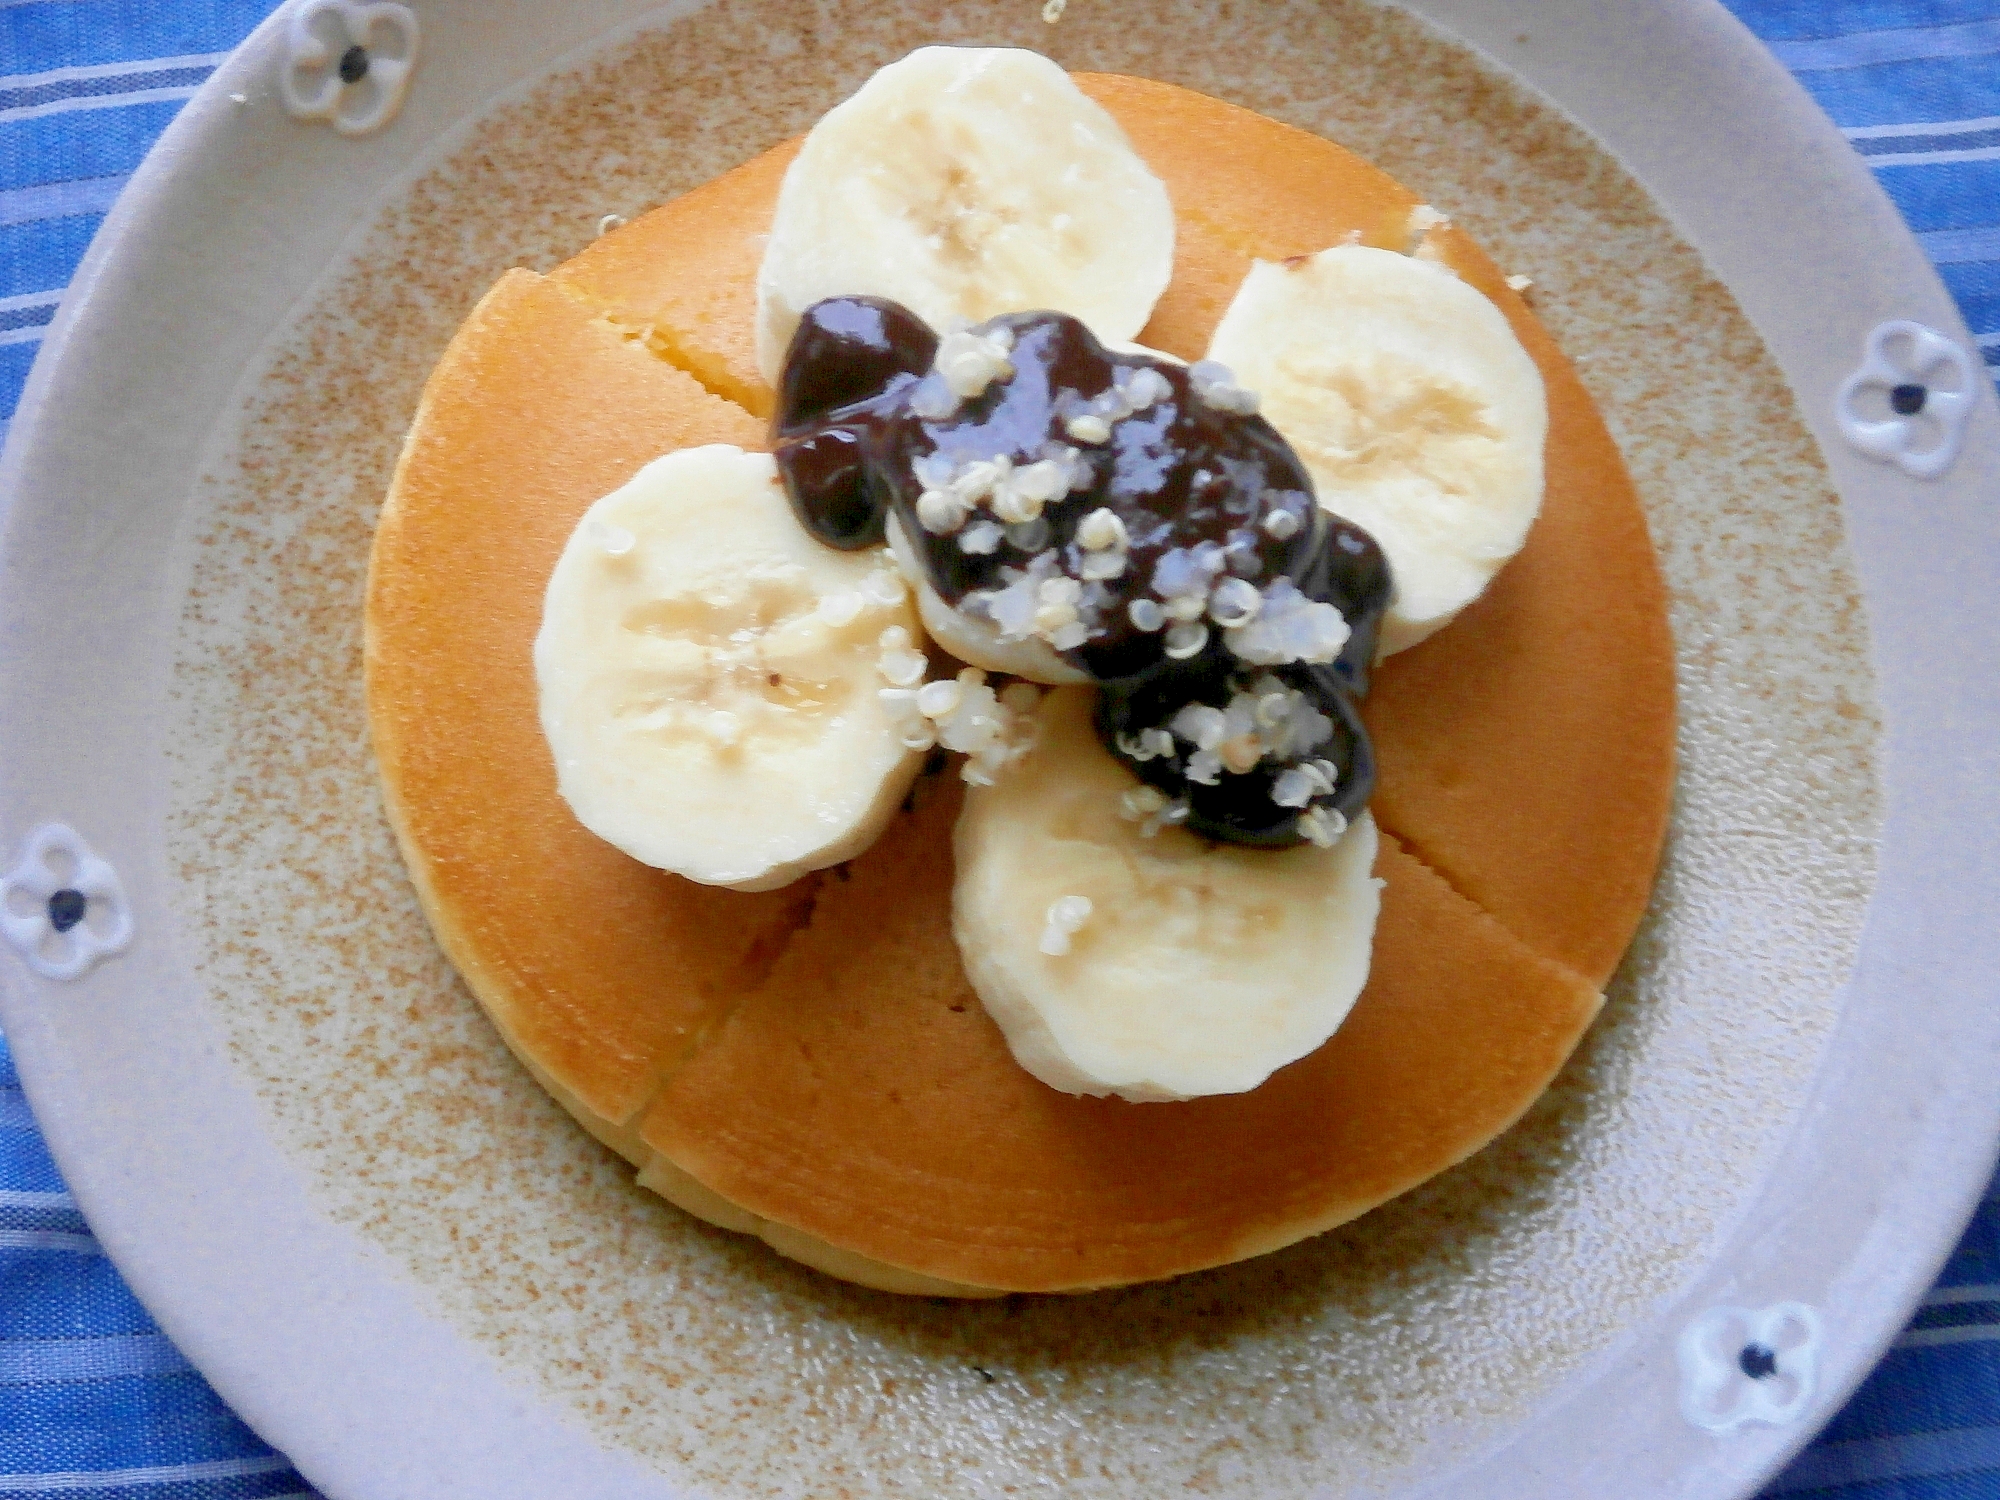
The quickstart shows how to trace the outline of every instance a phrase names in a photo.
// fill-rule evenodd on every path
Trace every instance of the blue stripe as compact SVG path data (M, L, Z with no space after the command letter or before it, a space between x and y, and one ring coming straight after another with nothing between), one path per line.
M158 1467L200 1460L233 1460L258 1465L258 1472L277 1472L290 1466L265 1445L190 1372L35 1385L0 1385L0 1496L25 1487L25 1476ZM102 1418L115 1410L123 1420L109 1427Z
M10 419L15 411L28 374L41 344L37 342L12 345L0 345L0 415ZM4 1151L4 1145L0 1145L0 1151Z
M21 1230L51 1230L72 1233L88 1233L88 1228L80 1212L65 1194L34 1194L0 1191L0 1231Z
M147 1334L159 1331L106 1258L62 1254L0 1251L0 1345L9 1340Z
M153 142L181 107L177 100L127 105L94 113L89 130L76 130L73 115L62 114L0 122L0 190L29 188L38 183L90 178L123 178L136 168Z
M1973 227L1941 229L1921 233L1917 237L1926 254L1940 265L1968 262L1987 262L2000 261L2000 224Z
M1852 140L1849 144L1866 157L1873 157L1933 152L1963 152L2000 146L2000 126L1980 130L1945 134L1900 134L1892 136L1874 136Z
M37 219L0 227L0 297L63 287L70 279L102 217L100 212L57 219Z
M93 1236L85 1232L44 1229L0 1229L0 1251L89 1255L101 1254L101 1250Z
M1949 231L1989 223L2000 217L2000 160L1944 163L1926 167L1878 166L1876 175L1923 244L1929 244L1925 236L1934 231ZM1996 258L1990 255L1975 258Z
M1931 1330L1947 1328L1962 1329L1973 1325L2000 1324L2000 1301L1989 1295L1977 1300L1943 1302L1922 1307L1907 1326L1911 1329Z
M213 71L213 64L199 66L156 69L79 78L65 78L0 89L0 116L31 109L45 109L53 105L136 92L172 88L188 88L198 85Z
M102 177L68 180L22 186L0 191L0 226L39 220L105 214L128 179L124 174Z
M2000 19L2000 0L1836 0L1729 0L1730 9L1757 35L1768 43L1817 39L1846 33L1902 30L1918 24L1957 24L1980 19Z
M41 307L23 307L0 311L0 331L45 325L52 320L56 309L52 303Z
M1884 1437L1862 1442L1820 1444L1806 1450L1764 1494L1772 1497L1899 1476L1932 1476L1984 1470L2000 1470L2000 1425Z
M2000 115L2000 68L1991 56L1884 65L1870 68L1805 74L1799 79L1836 124L1845 129L1947 119L1961 119Z
M2000 297L2000 261L1946 263L1939 267L1939 273L1952 294L1961 300ZM2000 326L2000 322L1983 321L1968 312L1968 320L1976 329Z
M19 1088L0 1089L0 1130L33 1131L36 1127L24 1094Z
M11 1210L26 1212L75 1212L75 1204L71 1195L64 1191L31 1191L0 1187L0 1212Z
M146 1334L23 1341L0 1344L0 1384L26 1384L186 1373L191 1367L163 1334Z
M15 412L30 369L40 347L39 342L0 346L0 414L10 419ZM5 1150L4 1144L0 1144L0 1152Z
M272 6L253 0L42 0L0 6L0 58L19 59L7 71L139 60L226 51L238 44Z
M1993 1395L2000 1387L2000 1344L1982 1343L1893 1349L1868 1379L1860 1397L1829 1421L1822 1440L1832 1443L1866 1441L1910 1431L1982 1426L1999 1416Z
M268 1496L287 1491L296 1493L298 1482L283 1460L267 1453L150 1464L93 1465L85 1469L0 1473L0 1496L65 1495L73 1497L130 1496L143 1495L148 1500L170 1500L181 1493L200 1500L235 1500L239 1497Z
M61 1190L63 1184L39 1132L31 1130L0 1128L0 1180L10 1187L26 1190Z
M316 1500L297 1475L287 1469L271 1472L260 1470L244 1476L207 1477L219 1467L196 1464L155 1471L156 1477L103 1484L91 1473L24 1476L11 1482L0 1476L0 1498L20 1500L24 1497L48 1497L52 1500L280 1500Z
M1770 49L1780 62L1795 73L1874 66L1882 64L1983 55L2000 52L2000 18L1953 25L1858 32L1809 40L1769 41Z

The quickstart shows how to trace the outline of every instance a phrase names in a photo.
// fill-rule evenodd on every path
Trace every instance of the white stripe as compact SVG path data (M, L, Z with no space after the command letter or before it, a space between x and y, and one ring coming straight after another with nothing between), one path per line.
M1973 162L2000 159L2000 145L1958 150L1944 150L1897 153L1863 154L1861 159L1871 167L1900 166L1914 167L1959 162Z
M1793 72L1841 69L1940 58L1977 56L2000 51L2000 21L1988 20L1951 25L1862 32L1820 39L1769 42L1765 44L1778 61Z
M198 91L199 83L137 90L123 93L82 95L48 101L40 104L0 109L0 124L22 121L64 113L115 108L154 102L187 100Z
M116 77L187 68L217 66L229 56L229 52L213 52L59 68L42 72L0 76L0 89L33 87L64 82Z
M1947 1288L1935 1288L1922 1299L1921 1306L1940 1306L1982 1302L2000 1302L2000 1283L1966 1284ZM1986 336L2000 341L2000 334Z
M1935 264L1956 264L2000 259L2000 226L1982 226L1971 228L1937 230L1919 233L1916 237L1921 247Z
M278 1471L290 1467L289 1460L275 1454L263 1457L217 1460L177 1465L92 1472L77 1471L37 1474L0 1474L0 1494L39 1494L240 1477Z
M35 324L11 329L0 330L0 347L39 342L46 331L46 325Z
M57 288L48 290L17 294L0 298L0 314L32 308L56 305L63 294L64 288Z
M100 1254L101 1250L94 1238L87 1234L39 1230L0 1230L0 1250L14 1249L67 1251L80 1254Z
M1946 1475L2000 1467L2000 1427L1980 1427L1819 1445L1805 1451L1777 1480L1759 1493L1767 1496L1830 1488L1874 1479Z
M2000 1325L1985 1324L1941 1327L1910 1330L1895 1340L1894 1348L1915 1348L1985 1342L2000 1342Z
M0 226L32 221L107 212L129 178L129 173L119 175L42 184L0 191Z
M157 1376L187 1372L192 1367L163 1334L94 1337L0 1340L0 1386Z
M1978 335L1976 339L1978 346L1982 349L2000 348L2000 331ZM1986 1201L2000 1201L2000 1194L1990 1195Z
M1914 136L1923 137L1976 133L2000 128L2000 116L1992 116L1932 123L1911 123L1845 128L1842 133L1850 140L1883 139Z
M43 1211L75 1210L75 1204L68 1192L47 1192L0 1189L0 1209L10 1208Z

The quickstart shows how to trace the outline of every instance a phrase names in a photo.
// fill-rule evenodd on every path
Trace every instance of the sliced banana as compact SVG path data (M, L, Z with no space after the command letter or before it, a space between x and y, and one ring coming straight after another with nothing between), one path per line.
M883 69L816 124L785 176L758 280L758 360L765 379L776 385L787 345L805 307L828 296L866 294L894 298L941 331L960 318L978 322L998 313L1045 309L1075 314L1105 340L1131 339L1144 326L1171 273L1175 222L1165 186L1140 159L1115 121L1048 58L1018 49L926 47Z
M991 786L969 789L955 833L954 931L967 972L1022 1067L1062 1092L1158 1101L1251 1090L1276 1069L1318 1048L1345 1019L1366 981L1380 894L1372 877L1377 838L1365 813L1333 847L1269 850L1211 843L1171 826L1147 836L1124 800L1140 784L1099 745L1091 724L1093 693L1066 688L1045 695L1036 750Z
M945 602L931 586L894 513L889 514L885 530L889 549L904 577L916 593L919 611L926 631L947 652L970 665L1047 685L1082 685L1094 680L1085 672L1064 661L1046 642L1035 636L1016 641L1002 639L998 629L989 622L969 617Z
M843 553L817 544L795 522L771 456L715 444L668 454L590 507L571 537L550 578L534 652L542 725L555 759L560 791L585 827L640 861L712 885L762 891L859 854L880 833L908 790L921 757L904 747L879 697L878 640L890 626L916 632L916 612L885 548Z
M1547 408L1541 374L1498 309L1484 295L1436 262L1359 245L1345 245L1294 261L1255 264L1214 333L1208 355L1261 397L1261 412L1294 447L1314 479L1321 505L1367 529L1384 548L1396 590L1382 627L1378 656L1414 645L1451 621L1520 548L1542 502Z

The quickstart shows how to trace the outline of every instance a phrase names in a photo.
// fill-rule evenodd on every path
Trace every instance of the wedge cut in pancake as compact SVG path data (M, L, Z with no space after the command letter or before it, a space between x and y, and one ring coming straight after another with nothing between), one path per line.
M923 806L899 819L847 881L822 883L813 919L707 1046L675 1074L641 1126L646 1143L733 1204L879 1261L972 1285L1036 1291L1074 1290L1162 1277L1271 1250L1349 1219L1474 1151L1515 1119L1543 1089L1599 1006L1597 990L1559 964L1537 955L1386 839L1376 868L1385 885L1371 984L1332 1041L1249 1092L1159 1106L1060 1094L1024 1072L962 974L950 929L955 784L939 777Z
M662 451L707 442L759 443L762 425L659 360L544 279L519 270L501 279L462 328L432 376L377 530L368 589L365 656L372 730L390 811L407 863L442 944L515 1049L601 1122L628 1121L705 1026L750 985L789 932L802 893L792 889L751 896L693 885L637 863L583 829L560 798L539 721L530 650L549 574L582 510Z
M908 1292L1069 1291L1166 1276L1267 1251L1350 1218L1473 1153L1528 1108L1575 1045L1644 909L1665 825L1673 768L1673 663L1661 589L1638 500L1589 397L1521 299L1461 232L1434 229L1424 244L1499 304L1542 369L1551 405L1547 503L1524 551L1457 623L1383 665L1364 711L1377 745L1384 901L1369 987L1332 1041L1247 1094L1152 1106L1062 1096L1020 1070L966 982L950 932L952 778L933 778L843 879L821 873L762 896L709 889L637 865L583 831L561 800L537 720L531 651L547 577L577 516L662 451L716 441L763 447L771 394L755 373L752 286L788 145L606 236L548 278L509 272L467 321L432 377L382 518L368 592L368 699L392 820L439 940L517 1053L549 1091L674 1202L848 1279ZM1144 80L1083 76L1173 194L1180 227L1174 279L1143 340L1194 359L1253 259L1312 252L1347 237L1402 248L1417 196L1330 143L1203 96Z
M609 233L552 273L555 280L586 298L623 326L639 333L659 356L697 376L707 388L739 404L759 419L769 419L776 397L759 372L755 352L756 277L778 190L799 144L793 141L766 153L673 201L674 224L665 239L650 229ZM658 211L640 223L655 223Z

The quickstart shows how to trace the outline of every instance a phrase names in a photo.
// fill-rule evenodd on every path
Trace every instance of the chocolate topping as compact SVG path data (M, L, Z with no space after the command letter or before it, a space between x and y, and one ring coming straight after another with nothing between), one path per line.
M1379 548L1364 530L1321 511L1299 459L1221 367L1106 349L1078 319L1050 312L1011 314L939 337L894 302L833 298L808 309L787 354L776 421L777 462L798 516L815 537L844 549L879 543L891 511L939 598L1012 639L1036 637L1108 687L1098 720L1106 744L1154 786L1188 800L1190 827L1237 843L1282 844L1337 828L1366 801L1373 761L1350 695L1363 693L1392 579ZM1240 734L1216 783L1212 755L1188 740L1171 753L1133 754L1130 732L1163 726L1190 705L1240 717L1246 694L1275 706L1286 693L1317 740L1275 732L1254 756Z
M898 376L918 376L930 368L939 339L923 321L897 303L878 298L848 297L823 300L806 310L790 344L781 377L776 428L779 439L803 434L837 409L875 400L899 387Z
M1300 842L1299 816L1312 806L1341 814L1336 830L1366 807L1375 775L1371 744L1337 666L1297 664L1269 669L1248 669L1218 648L1197 663L1148 678L1134 686L1107 685L1100 697L1095 720L1101 741L1145 782L1187 805L1186 827L1209 837L1244 844L1285 847ZM1277 785L1287 772L1304 777L1305 801L1274 802L1273 791L1298 792ZM1216 710L1205 724L1183 713L1192 705ZM1202 740L1212 740L1209 763L1198 760ZM1317 774L1299 768L1317 763Z

